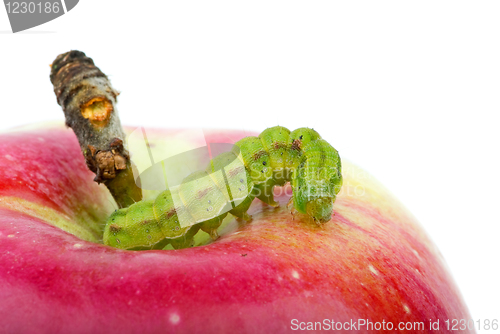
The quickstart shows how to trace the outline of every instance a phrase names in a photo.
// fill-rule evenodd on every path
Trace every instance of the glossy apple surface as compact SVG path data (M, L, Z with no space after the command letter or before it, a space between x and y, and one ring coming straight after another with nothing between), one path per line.
M321 227L292 217L285 207L289 195L278 196L282 207L275 209L255 200L250 210L255 220L247 224L229 223L218 241L204 246L174 251L124 251L99 244L105 219L115 206L106 188L93 183L93 174L88 171L73 133L59 125L28 128L0 134L0 318L0 332L5 333L267 333L290 332L299 326L306 328L308 322L321 322L324 330L330 321L355 323L344 332L367 332L366 326L356 326L361 318L376 325L391 322L395 328L401 322L424 322L425 330L418 332L431 332L428 321L439 322L439 332L449 332L444 322L449 319L470 319L469 313L439 251L412 216L397 200L365 172L343 159L344 186L334 206L335 215L330 222ZM233 142L246 135L236 131L213 132L207 134L211 142ZM173 131L155 131L150 141L152 149L161 147L162 141L175 135Z

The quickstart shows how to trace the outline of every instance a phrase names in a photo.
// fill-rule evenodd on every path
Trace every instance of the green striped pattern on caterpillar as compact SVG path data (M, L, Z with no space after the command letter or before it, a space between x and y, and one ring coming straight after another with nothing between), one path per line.
M289 203L293 211L307 215L318 224L325 223L331 219L333 204L342 185L341 162L338 152L312 129L300 128L292 132L281 126L265 129L258 137L246 137L237 142L231 152L226 152L212 159L206 170L194 172L185 178L180 185L162 192L153 200L145 200L114 212L107 221L103 238L105 244L124 249L161 249L170 243L176 249L191 246L193 237L200 229L210 234L213 239L218 238L217 229L229 212L238 218L246 220L252 219L247 212L253 200L257 198L272 206L278 206L273 197L273 186L281 186L290 181L293 189L293 195Z

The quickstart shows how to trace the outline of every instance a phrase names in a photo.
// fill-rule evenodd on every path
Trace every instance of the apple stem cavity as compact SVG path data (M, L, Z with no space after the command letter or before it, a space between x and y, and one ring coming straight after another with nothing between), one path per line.
M111 85L107 77L99 68L95 66L93 60L80 51L72 50L56 57L52 64L50 77L58 103L64 111L67 126L72 128L77 138L89 169L96 174L94 181L98 183L104 183L121 209L142 200L142 190L135 183L129 154L123 144L125 136L116 109L117 97L119 93Z

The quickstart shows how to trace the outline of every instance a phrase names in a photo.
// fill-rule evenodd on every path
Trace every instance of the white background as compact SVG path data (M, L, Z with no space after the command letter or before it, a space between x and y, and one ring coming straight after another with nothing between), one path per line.
M58 54L74 49L85 51L110 78L115 88L121 91L118 107L123 124L162 127L210 127L243 129L259 132L269 126L284 125L292 129L304 126L315 128L347 158L365 168L383 183L415 214L442 252L474 318L500 319L499 259L500 249L500 177L498 117L500 109L500 3L496 1L351 1L342 3L329 1L159 1L139 2L82 0L74 9L58 19L22 33L11 34L5 10L0 6L0 130L28 123L63 119L63 114L55 99L49 79L49 65Z

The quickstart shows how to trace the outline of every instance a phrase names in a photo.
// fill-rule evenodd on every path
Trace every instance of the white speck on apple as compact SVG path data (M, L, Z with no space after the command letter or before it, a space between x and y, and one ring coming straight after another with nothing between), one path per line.
M292 273L292 277L296 278L294 279L299 279L300 277L299 273L295 270L293 270Z
M170 322L175 325L179 323L180 319L180 316L178 314L174 313L170 316Z
M368 267L369 269L374 275L378 275L379 273L377 269L370 264Z

